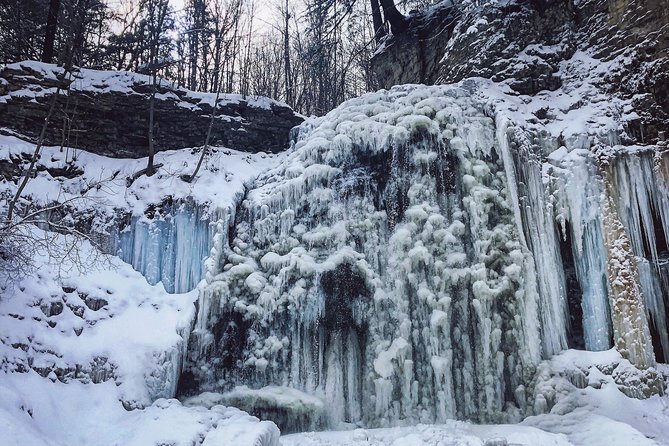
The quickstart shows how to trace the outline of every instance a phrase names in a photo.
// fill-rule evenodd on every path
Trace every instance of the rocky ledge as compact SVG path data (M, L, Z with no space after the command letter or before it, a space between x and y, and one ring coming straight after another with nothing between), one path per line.
M662 140L669 132L669 0L503 0L491 2L468 0L453 2L447 0L410 17L411 25L406 33L386 38L372 60L372 65L383 87L406 83L448 84L472 77L482 77L508 85L517 95L533 96L542 91L561 91L568 94L587 82L598 91L625 101L626 107L618 112L627 115L636 114L625 130L635 143L646 144ZM591 97L583 97L583 103L591 102Z
M105 156L138 158L148 155L149 104L152 89L150 76L121 71L101 71L82 69L64 79L62 67L31 61L7 65L0 73L0 125L31 137L38 136L56 90L61 87L54 112L46 132L45 144L79 147L91 152ZM291 128L302 122L303 118L284 103L262 97L221 94L218 103L210 143L248 152L279 152L287 147ZM154 135L156 151L162 151L203 145L216 95L212 93L198 93L177 87L166 81L159 79L156 92Z

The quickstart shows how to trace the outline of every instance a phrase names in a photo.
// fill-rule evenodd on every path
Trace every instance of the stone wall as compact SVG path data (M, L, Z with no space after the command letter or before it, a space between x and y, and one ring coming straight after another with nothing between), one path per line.
M104 156L137 158L148 155L148 134L150 85L149 77L125 72L99 72L92 70L81 70L66 92L60 92L55 111L47 130L45 144L78 147ZM237 95L221 95L210 143L248 152L279 152L288 146L290 129L304 120L285 104L265 98L250 97L244 98ZM25 62L7 66L0 73L0 127L6 127L30 137L38 136L58 82L56 74L60 69L52 65ZM202 146L208 129L215 94L202 94L175 87L164 81L158 87L155 105L155 143L156 151Z

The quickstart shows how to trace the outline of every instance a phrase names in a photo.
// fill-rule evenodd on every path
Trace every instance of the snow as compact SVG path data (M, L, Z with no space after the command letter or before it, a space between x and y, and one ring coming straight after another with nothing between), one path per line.
M154 164L163 164L152 177L140 176L128 187L125 179L146 167L146 158L134 159L120 159L110 158L71 148L43 147L38 165L48 169L61 169L82 170L82 174L73 178L53 177L45 170L40 170L35 178L29 183L24 195L42 206L56 200L63 201L80 196L86 190L86 199L81 202L81 208L90 207L93 201L108 212L116 209L129 212L134 216L141 217L151 205L160 205L168 195L175 201L189 198L197 203L215 208L227 208L244 189L254 180L258 173L273 167L284 155L259 153L251 154L221 147L209 147L210 151L196 180L190 184L181 180L179 176L192 173L200 156L200 149L185 149L159 152L155 155ZM18 159L23 153L32 154L35 145L13 136L0 135L0 160ZM11 190L13 185L4 182L1 188Z
M39 264L34 277L27 277L5 289L0 298L0 424L3 445L86 445L92 443L106 445L190 444L232 438L240 445L278 445L278 428L269 421L260 422L242 411L218 405L208 409L183 407L174 397L184 354L195 312L194 303L198 293L168 294L161 285L149 285L141 275L116 257L101 255L85 240L77 246L77 259L96 259L82 272L71 256L56 260L45 252L38 252L34 260ZM61 251L72 245L61 234L51 240L50 250ZM34 237L43 237L43 231L33 227Z
M2 444L8 446L30 445L35 446L81 446L93 444L104 446L122 445L139 446L166 444L177 446L231 444L249 446L279 446L279 432L275 425L268 421L261 422L238 409L221 406L215 406L210 409L185 407L176 399L160 399L144 409L126 411L118 400L116 385L111 382L95 384L51 382L31 372L22 374L0 374L0 428L2 432Z
M526 418L522 424L537 427L546 431L565 434L573 444L602 445L615 445L638 444L647 445L668 444L666 433L667 396L653 396L647 399L628 398L624 392L643 387L643 383L653 382L647 378L658 372L654 370L638 371L615 350L611 350L592 352L569 350L544 363L538 374L540 382L537 386L537 393L546 392L545 384L549 383L551 390L544 394L555 403L549 413ZM549 369L552 377L548 379L546 374Z
M136 89L150 87L152 83L151 76L127 71L114 71L94 70L82 68L76 71L72 77L71 91L97 93L104 93L139 94ZM166 80L158 78L157 82L158 88L168 88L170 92L156 94L156 100L172 100L178 106L192 110L200 109L199 105L205 104L211 107L216 99L216 93L207 93L195 92L180 88ZM6 65L5 69L16 71L26 71L30 74L24 78L34 77L54 81L63 74L63 68L57 66L36 61L24 61ZM247 104L252 107L267 109L274 107L288 107L285 103L262 96L245 96L229 93L220 93L218 105L223 106L233 104ZM4 96L0 96L0 102L4 102L14 97L38 98L55 91L55 87L43 89L26 88L9 92ZM235 117L227 117L221 114L219 118L237 119Z
M47 206L55 201L68 203L69 210L74 216L87 215L92 219L92 231L99 235L106 250L119 256L138 270L153 284L161 282L168 292L184 292L192 290L205 275L203 260L209 256L218 223L225 228L233 218L236 206L257 175L278 163L284 156L261 153L250 154L220 147L212 147L195 182L187 183L180 179L181 175L192 173L200 155L199 150L189 149L160 152L155 155L155 164L164 164L153 177L139 176L128 188L126 180L146 166L146 158L133 160L109 158L70 148L44 147L41 152L37 174L28 184L22 197L37 206ZM35 146L14 136L0 135L0 160L23 160L22 165L28 166L22 154L32 154ZM64 168L82 172L72 178L54 176L49 172ZM0 194L13 195L17 185L4 181L0 186ZM152 208L157 210L153 216L147 212Z
M330 446L343 445L378 446L382 445L391 446L455 445L462 446L503 446L507 445L548 446L571 446L572 444L562 435L551 434L532 427L505 425L476 425L455 421L450 421L443 425L419 425L412 427L402 427L379 429L357 429L352 431L299 434L284 436L281 440L283 446L317 446L326 445Z
M79 379L89 383L116 379L120 396L133 404L147 404L159 397L173 396L180 371L181 360L195 313L193 304L197 293L169 295L162 286L149 286L142 276L118 258L100 255L87 241L80 241L76 247L76 258L55 258L43 251L36 252L36 275L11 285L3 294L0 304L0 317L2 321L2 371L38 370L44 376L54 371L59 380ZM60 236L50 241L50 250L65 250L72 242ZM86 274L81 274L77 260L88 262ZM43 231L35 228L33 237L44 237ZM109 338L118 342L108 343Z
M206 273L204 263L216 241L227 235L227 226L241 197L259 172L275 164L282 156L243 153L221 148L213 148L194 184L183 183L178 176L192 172L200 153L190 149L159 153L155 161L164 165L152 178L140 177L128 187L125 179L144 167L147 160L110 159L71 148L44 147L41 152L37 176L29 182L23 202L45 207L54 201L67 202L70 215L92 215L92 231L105 242L103 247L120 257L102 254L86 240L77 244L73 256L64 255L72 240L28 226L35 238L48 240L48 250L36 253L34 273L5 288L0 295L0 402L2 445L65 445L106 444L143 445L154 444L217 444L223 438L234 438L237 445L278 445L279 430L272 422L262 422L239 410L219 405L207 409L183 407L174 397L196 311L197 285ZM3 160L26 159L35 147L19 138L0 135L0 155ZM49 174L67 166L76 174L70 179ZM17 186L4 180L0 185L3 194L10 197ZM131 223L124 229L119 225L119 214ZM164 212L146 215L152 207ZM160 263L159 253L172 260ZM130 261L137 271L120 258ZM101 180L100 187L89 187Z

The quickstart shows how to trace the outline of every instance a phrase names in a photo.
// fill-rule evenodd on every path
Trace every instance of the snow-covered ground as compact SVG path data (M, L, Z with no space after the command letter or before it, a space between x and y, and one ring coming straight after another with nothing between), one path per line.
M193 174L200 155L200 149L186 149L160 152L155 155L155 165L162 164L153 177L139 176L128 188L127 179L146 167L146 158L136 159L120 159L110 158L71 148L43 147L38 164L39 168L35 178L30 181L22 196L40 205L47 205L55 201L63 202L84 195L84 199L76 200L70 205L84 209L92 207L112 213L116 210L123 210L142 217L149 206L161 204L166 197L178 200L190 198L196 202L214 208L227 208L236 201L259 173L275 165L284 156L261 153L252 154L220 147L212 147L195 181L188 183L181 180L179 176ZM22 154L32 154L35 145L13 136L0 135L0 161L19 160ZM0 183L0 193L6 194L15 192L16 185L5 181ZM62 169L75 174L63 176ZM22 162L24 169L29 163L24 158ZM61 169L57 174L51 169Z
M33 241L33 265L26 277L4 278L0 292L0 446L112 445L205 444L274 445L280 433L271 421L260 421L239 410L221 405L183 407L174 397L184 352L195 314L198 290L177 294L166 292L162 282L151 286L143 275L115 256L103 254L86 239L46 232L28 223L21 231ZM163 165L153 177L140 176L128 187L126 180L145 166L146 160L109 159L79 150L44 147L36 173L24 192L22 203L47 206L55 202L68 202L68 213L93 215L94 230L104 232L109 219L120 213L151 225L145 210L163 205L165 200L191 200L203 209L202 215L234 214L234 208L256 176L276 163L282 156L244 153L214 147L193 184L182 181L180 175L192 173L200 152L189 149L157 153L155 162ZM0 160L26 163L35 146L13 136L0 136ZM17 187L10 181L1 181L0 194L10 198Z
M194 302L198 291L182 294L167 294L161 284L150 286L143 276L116 257L103 255L84 240L78 244L76 258L89 263L83 275L71 257L55 259L46 252L38 251L35 261L38 266L35 274L9 286L0 296L0 440L2 446L77 445L152 445L163 444L184 445L199 444L218 445L221 438L238 445L275 444L280 431L269 421L261 422L239 410L222 406L187 408L174 399L163 399L174 395L183 354L195 312ZM59 252L72 246L60 234L50 239L50 252ZM44 237L41 230L32 227L35 238Z
M572 445L564 435L548 433L535 428L515 425L478 425L457 421L451 421L442 425L421 425L409 427L401 427L377 429L358 429L350 431L311 433L290 435L282 437L282 446L323 446L348 445L371 446L500 446L512 445L543 446L568 446Z

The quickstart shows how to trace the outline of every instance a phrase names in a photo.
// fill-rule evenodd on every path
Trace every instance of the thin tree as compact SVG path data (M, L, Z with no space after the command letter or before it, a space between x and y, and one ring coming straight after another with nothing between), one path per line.
M195 169L192 175L185 175L181 176L181 179L186 182L189 183L193 182L197 175L206 156L208 152L209 144L214 123L219 100L220 98L220 93L221 89L219 84L216 94L214 102L212 106L212 110L210 115L210 119L204 145L199 159ZM217 67L215 71L219 71Z
M165 65L165 61L159 61L158 58L162 38L166 28L165 26L169 10L169 5L168 0L146 0L145 5L147 12L147 21L149 41L149 63L148 67L151 75L151 91L149 109L148 152L148 157L147 166L145 171L146 175L150 177L155 173L154 160L155 150L154 131L155 99L157 88L157 71Z
M294 106L294 99L291 68L290 51L290 30L289 25L291 16L289 6L289 0L285 0L283 11L282 11L284 20L283 35L283 47L284 69L285 97L288 104L292 107Z
M222 43L226 33L230 26L230 20L235 21L235 27L240 17L235 13L231 17L227 14L231 11L227 11L225 16L221 18L220 11L217 9L215 17L217 26L214 33L216 37L214 57L214 70L213 77L216 81L216 94L212 108L208 127L203 148L194 172L190 175L181 175L182 180L189 183L193 182L197 175L208 152L209 144L215 120L223 81L223 77L220 75L221 57L223 50L227 54L231 41L227 41L224 49ZM236 8L232 11L238 11Z
M381 9L379 4L379 0L370 0L371 4L372 21L373 25L374 33L376 39L377 45L381 40L385 35L385 30L383 26L383 21L381 13Z
M43 49L41 60L42 62L51 63L53 58L54 46L57 28L57 24L60 7L60 0L50 0L49 4Z
M73 62L77 53L81 48L85 34L86 16L88 5L88 0L80 0L77 4L77 22L73 28L68 40L68 44L69 50L66 54L62 73L58 77L58 81L56 91L51 98L49 108L43 122L41 130L27 170L25 171L20 184L14 196L9 204L6 219L6 224L11 225L15 208L22 194L31 178L42 149L47 129L50 124L52 116L55 110L58 99L63 90L69 89L71 81Z

